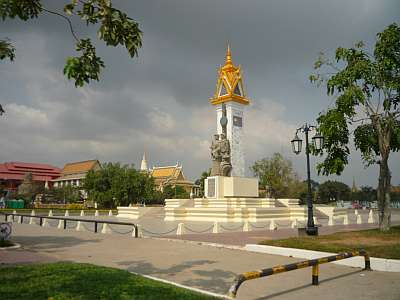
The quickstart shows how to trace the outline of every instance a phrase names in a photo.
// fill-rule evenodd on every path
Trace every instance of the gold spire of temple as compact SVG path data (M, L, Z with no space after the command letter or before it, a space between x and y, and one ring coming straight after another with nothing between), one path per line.
M231 49L228 43L226 54L226 61L224 66L219 68L219 75L215 92L214 97L209 100L213 105L217 105L226 102L232 101L237 102L241 104L247 105L251 102L246 97L242 80L241 66L237 67L232 63Z

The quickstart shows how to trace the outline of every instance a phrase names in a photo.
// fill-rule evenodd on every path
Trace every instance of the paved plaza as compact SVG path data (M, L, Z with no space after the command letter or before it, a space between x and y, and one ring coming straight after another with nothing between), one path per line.
M17 250L0 252L0 260L2 264L63 261L81 262L114 267L152 276L185 285L225 295L236 274L247 271L298 261L298 259L258 253L247 252L243 250L208 246L199 243L148 238L134 239L130 235L112 234L96 234L89 232L78 232L74 230L61 230L54 228L42 228L36 225L20 224L14 224L14 240L23 246ZM238 293L238 299L298 299L304 297L312 299L400 299L400 291L398 284L400 277L399 273L380 272L376 271L369 272L359 269L329 264L323 264L320 269L320 286L311 286L311 269L308 268L250 281L243 284Z
M74 212L70 211L70 218L110 221L125 222L137 224L141 225L141 233L146 237L162 237L222 244L229 245L243 246L246 244L253 244L268 239L279 239L297 236L297 228L291 228L291 222L284 220L275 223L279 230L269 230L269 221L264 221L255 223L249 222L249 232L243 232L243 222L235 223L220 222L218 226L219 230L218 234L213 233L214 222L206 222L184 221L184 235L176 235L180 221L164 221L164 211L162 207L148 207L145 214L137 220L116 217L115 215L111 216L104 212L98 216L94 216L94 212L86 213L84 217L79 216L79 211ZM368 211L361 211L363 224L356 224L356 215L350 215L349 218L350 225L343 225L340 220L333 226L327 226L327 218L319 218L318 221L321 225L319 229L320 234L329 234L340 231L346 231L376 228L377 224L367 224ZM114 225L110 225L109 228L114 234L128 235L132 234L133 226ZM400 210L397 209L392 211L392 224L400 224ZM92 232L94 231L94 224L82 222L81 225L82 230ZM55 228L59 225L59 220L48 220L48 226ZM68 229L73 229L77 227L77 221L69 221L67 225ZM29 224L29 218L23 218L25 224ZM65 215L55 213L54 216L58 217L62 217ZM100 224L97 230L101 231L102 227ZM18 221L18 217L14 217L14 221ZM39 219L35 219L35 223L39 223ZM36 215L42 215L39 210Z

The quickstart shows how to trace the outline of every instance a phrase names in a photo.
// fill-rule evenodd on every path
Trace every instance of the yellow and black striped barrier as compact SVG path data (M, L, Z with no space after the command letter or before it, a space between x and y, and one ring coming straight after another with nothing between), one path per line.
M368 254L363 250L358 251L341 253L336 255L334 255L317 259L308 260L290 264L285 265L281 265L270 268L260 270L256 271L246 272L238 275L234 282L234 284L230 287L228 295L233 298L235 298L238 290L242 283L248 280L255 279L280 273L286 272L303 268L308 267L312 267L312 285L319 285L319 278L318 280L319 273L319 265L326 263L340 260L357 256L364 256L365 262L365 266L364 270L371 270L370 263L370 259Z

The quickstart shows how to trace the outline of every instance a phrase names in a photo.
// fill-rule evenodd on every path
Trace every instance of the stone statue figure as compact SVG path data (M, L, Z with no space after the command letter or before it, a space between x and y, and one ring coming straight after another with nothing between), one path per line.
M229 141L226 136L227 128L227 122L228 122L227 118L226 107L224 103L222 105L222 116L220 122L222 129L221 135L215 134L210 148L211 150L211 155L213 163L210 176L230 176L232 168L231 161L231 150Z
M211 152L212 162L213 162L210 176L230 176L232 168L231 161L231 152L230 145L229 141L224 133L220 134L222 135L215 134L210 148Z
M212 161L213 162L210 176L220 176L221 174L220 166L222 159L221 153L220 149L219 136L218 134L215 134L210 149L211 149L211 153Z
M230 176L232 168L231 161L231 152L229 140L226 137L224 133L220 134L220 139L219 144L220 142L221 161L220 168L222 176Z

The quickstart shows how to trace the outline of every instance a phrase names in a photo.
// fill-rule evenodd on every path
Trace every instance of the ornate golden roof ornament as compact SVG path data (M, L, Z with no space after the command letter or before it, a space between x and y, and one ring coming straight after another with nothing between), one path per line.
M226 61L224 66L219 68L219 75L215 92L214 97L209 100L213 105L217 105L223 103L231 101L237 102L241 104L247 105L251 102L246 97L242 80L241 68L235 66L232 62L231 51L228 43L226 54Z

